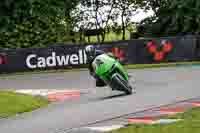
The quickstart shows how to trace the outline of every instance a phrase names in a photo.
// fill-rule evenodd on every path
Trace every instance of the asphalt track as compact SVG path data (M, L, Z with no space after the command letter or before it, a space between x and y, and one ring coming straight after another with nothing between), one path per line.
M164 68L156 69L134 70L129 71L130 75L135 78L137 93L129 96L125 96L119 92L113 92L106 88L95 88L93 80L89 77L88 72L84 71L78 72L56 73L46 74L34 74L28 75L8 76L0 77L1 88L6 89L77 89L83 93L79 99L72 100L51 104L48 107L7 119L0 119L0 128L1 132L10 133L66 133L70 132L70 129L83 127L93 123L103 123L109 120L133 113L142 111L151 108L193 98L200 96L200 90L199 86L200 82L200 68L184 67L178 67L176 68Z

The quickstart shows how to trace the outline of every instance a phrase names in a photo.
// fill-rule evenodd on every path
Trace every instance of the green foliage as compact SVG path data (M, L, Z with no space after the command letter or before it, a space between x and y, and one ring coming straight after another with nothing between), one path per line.
M151 32L152 34L159 35L174 35L178 33L197 32L199 32L200 30L200 14L199 16L200 10L200 1L194 0L174 0L170 1L166 0L160 0L161 3L158 3L159 6L151 5L151 7L155 9L155 7L158 9L154 10L155 12L155 16L151 18L149 18L142 22L141 24L144 28L145 32Z
M53 43L60 42L64 42L69 40L68 35L72 27L72 20L69 14L73 8L77 4L77 0L72 1L70 0L20 0L16 1L12 0L2 0L0 3L0 13L2 17L0 19L0 47L9 48L17 48L38 47L42 47Z
M72 15L76 19L75 24L76 22L76 29L80 31L95 29L104 29L104 31L100 37L98 37L102 39L97 39L98 42L104 42L105 40L105 35L109 33L110 32L112 28L112 31L119 35L122 33L121 39L125 40L126 38L126 31L127 29L131 31L133 28L135 24L131 22L131 18L135 15L136 11L136 10L140 4L141 0L92 0L94 1L86 0L81 0L81 1L77 7L73 10Z
M32 15L36 16L47 17L47 16L49 17L53 17L64 16L65 2L64 0L33 0L32 5Z
M1 0L0 3L0 32L11 31L13 27L14 27L16 23L19 23L23 21L29 16L30 16L31 12L31 0L18 0L17 2L14 0Z
M21 24L17 24L13 31L11 32L7 32L1 33L1 36L0 41L2 46L8 48L18 48L37 47L42 47L48 45L52 43L59 42L67 41L66 37L65 39L66 33L65 26L61 24L50 22L52 21L43 20L42 18L36 17L34 17Z

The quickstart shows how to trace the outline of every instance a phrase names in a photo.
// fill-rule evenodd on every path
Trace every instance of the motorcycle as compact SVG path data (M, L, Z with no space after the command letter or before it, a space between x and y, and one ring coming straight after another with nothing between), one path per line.
M116 59L112 57L107 54L103 54L98 56L97 56L92 63L92 66L94 70L96 75L102 80L104 81L106 85L110 86L112 89L113 90L117 90L125 92L125 94L129 95L133 93L132 92L133 89L129 82L129 78L128 74L124 68L117 59Z

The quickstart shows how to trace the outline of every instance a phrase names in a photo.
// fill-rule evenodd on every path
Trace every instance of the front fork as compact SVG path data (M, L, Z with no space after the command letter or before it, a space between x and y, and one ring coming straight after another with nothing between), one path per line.
M125 79L126 80L128 81L129 79L128 73L120 63L117 63L116 66L118 68L119 72Z

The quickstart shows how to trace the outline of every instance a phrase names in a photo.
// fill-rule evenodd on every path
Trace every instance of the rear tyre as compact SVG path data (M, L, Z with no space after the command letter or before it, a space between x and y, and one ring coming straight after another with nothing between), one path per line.
M119 90L123 91L128 95L132 94L132 88L129 84L128 81L127 81L119 74L117 73L113 75L112 80L112 88L115 87L113 88L117 88L117 90Z

